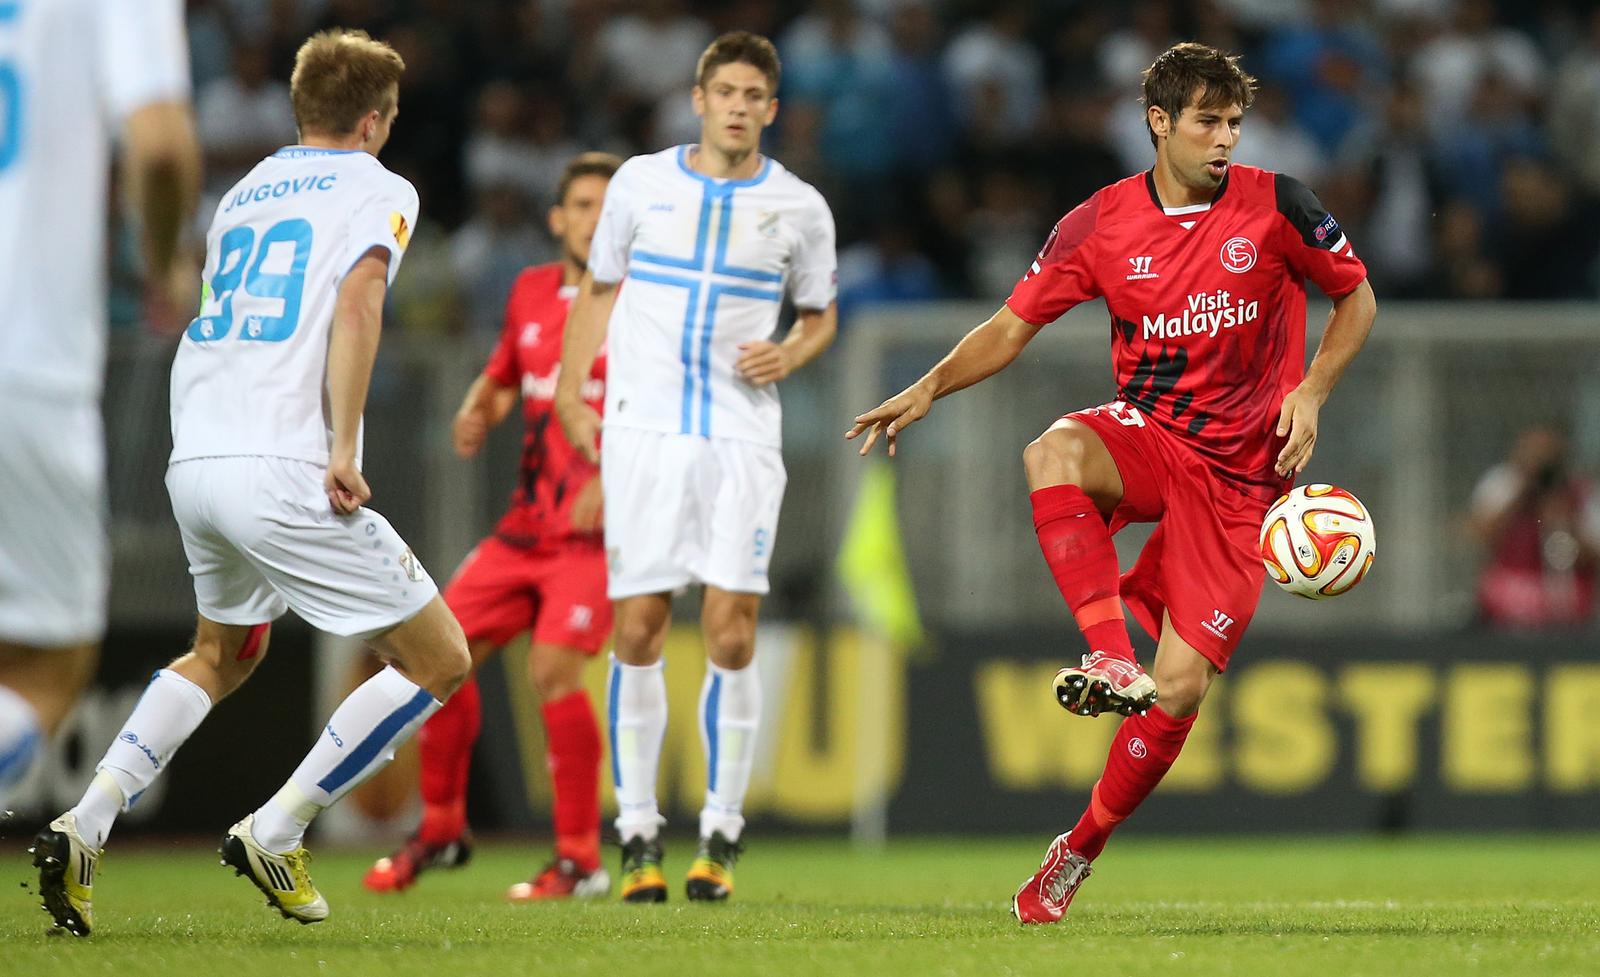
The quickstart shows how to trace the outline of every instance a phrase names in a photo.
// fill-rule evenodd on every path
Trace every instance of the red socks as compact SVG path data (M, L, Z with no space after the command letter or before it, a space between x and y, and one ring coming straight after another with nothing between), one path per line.
M466 794L472 750L481 725L479 692L475 677L470 677L420 729L417 736L420 761L420 786L425 808L418 836L427 844L444 845L458 838L466 828Z
M602 747L598 724L587 691L580 689L560 699L544 703L543 712L554 798L553 822L558 856L573 859L584 872L592 872L600 866L598 789Z
M1128 817L1156 786L1177 758L1196 717L1173 718L1157 705L1144 716L1135 715L1124 719L1111 745L1103 774L1093 789L1089 806L1069 834L1071 850L1091 860L1100 854L1115 827Z
M1087 495L1076 485L1058 485L1039 489L1031 494L1035 526L1042 552L1062 595L1091 647L1129 661L1136 661L1120 601L1117 555L1104 519ZM1156 705L1144 716L1130 716L1123 721L1111 746L1104 772L1092 791L1090 804L1070 834L1071 850L1091 860L1100 854L1113 830L1144 801L1178 756L1196 717L1175 719Z
M600 866L598 781L602 747L598 724L587 692L580 689L558 700L545 703L542 709L554 795L554 827L557 854L574 860L586 873ZM457 839L466 827L466 793L472 750L481 725L479 693L475 678L470 678L420 730L417 738L421 763L420 784L425 808L418 836L427 844L442 845Z
M1116 551L1103 517L1088 496L1076 485L1048 486L1031 493L1034 522L1041 550L1061 593L1093 651L1098 650L1131 662L1136 660L1125 621L1119 593L1119 571Z

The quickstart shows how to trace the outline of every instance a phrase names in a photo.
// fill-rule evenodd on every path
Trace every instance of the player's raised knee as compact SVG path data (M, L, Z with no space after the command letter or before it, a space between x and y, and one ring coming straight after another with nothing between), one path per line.
M1080 440L1067 430L1054 428L1045 432L1028 444L1023 450L1023 462L1030 488L1035 489L1050 485L1071 484L1082 484L1085 453Z

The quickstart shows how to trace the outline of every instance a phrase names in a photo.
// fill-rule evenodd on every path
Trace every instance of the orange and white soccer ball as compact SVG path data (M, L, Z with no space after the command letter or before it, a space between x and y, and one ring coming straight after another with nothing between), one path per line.
M1268 575L1286 592L1317 601L1347 592L1363 579L1375 559L1375 529L1369 510L1350 492L1328 484L1300 485L1278 499L1267 511L1260 534L1260 550Z

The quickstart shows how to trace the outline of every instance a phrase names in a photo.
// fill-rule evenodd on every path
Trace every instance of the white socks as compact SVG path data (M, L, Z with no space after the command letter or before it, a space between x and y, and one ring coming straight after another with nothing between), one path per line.
M608 684L608 723L612 754L612 770L619 810L615 825L624 842L636 837L654 839L663 821L657 805L656 784L662 745L667 723L668 706L662 661L649 666L632 666L621 663L612 654Z
M17 784L31 767L43 741L36 712L28 701L8 687L0 686L0 818L4 818L11 788Z
M708 662L700 700L700 728L708 765L708 787L705 805L700 815L699 834L704 839L719 831L730 841L737 841L744 825L742 806L750 781L761 709L761 687L754 662L742 670L724 669Z
M255 812L252 833L256 841L272 853L286 853L300 847L307 826L318 813L345 795L393 759L396 747L412 735L442 704L390 665L357 688L338 707L309 753L279 792Z
M98 765L95 779L78 805L72 809L82 839L97 849L102 847L118 814L128 809L167 766L179 748L191 736L212 708L212 700L203 689L169 668L157 671L118 735Z

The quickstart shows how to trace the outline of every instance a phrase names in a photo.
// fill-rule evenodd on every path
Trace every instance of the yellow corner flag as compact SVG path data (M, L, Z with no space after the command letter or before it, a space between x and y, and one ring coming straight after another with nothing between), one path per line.
M901 539L895 491L895 477L891 463L880 459L871 461L863 475L836 563L836 571L863 627L904 648L916 648L923 642L923 631Z

